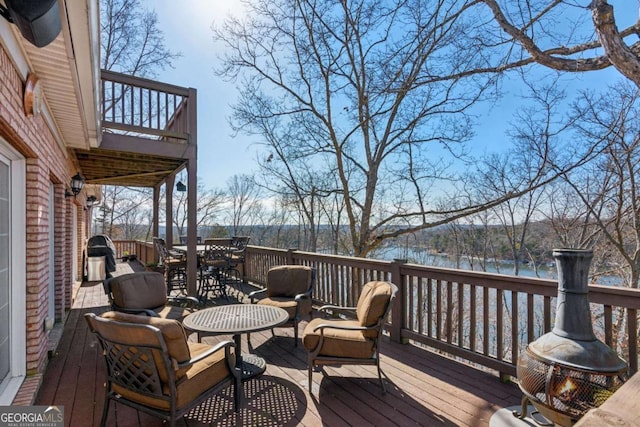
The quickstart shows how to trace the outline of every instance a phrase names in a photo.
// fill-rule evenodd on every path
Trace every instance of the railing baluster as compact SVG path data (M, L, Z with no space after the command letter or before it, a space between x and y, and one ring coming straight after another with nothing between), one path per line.
M465 330L464 326L465 322L465 312L466 312L464 304L464 285L462 282L458 282L457 293L458 291L458 332L457 343L459 347L464 347L464 334Z
M544 299L544 329L543 333L546 333L551 331L551 297L545 296Z
M501 289L497 289L496 292L496 358L499 360L503 360L503 356L504 344L503 340L504 336L504 314L503 299L504 291Z
M535 334L534 327L535 323L534 308L535 299L533 294L527 292L527 342L531 342L535 340Z
M471 283L469 292L470 306L469 344L470 351L476 351L476 332L476 320L477 316L476 312L477 308L476 301L476 286Z
M513 362L517 361L518 357L519 343L519 338L518 334L519 330L519 321L518 296L518 292L511 291L511 303L512 307L511 320L511 361Z
M412 277L411 283L415 283L417 288L417 304L416 319L418 327L418 333L422 335L425 331L424 330L422 319L424 318L424 279L421 277ZM413 316L413 312L410 312L409 316Z
M116 120L115 113L116 105L115 86L115 82L111 81L111 98L110 102L111 108L111 121L115 122Z
M151 89L147 89L148 103L148 107L147 109L148 113L147 122L147 126L148 128L152 128L153 124L153 110L152 93Z
M483 288L483 350L483 354L487 356L490 354L490 321L489 298L490 300L489 289L485 285Z
M613 313L612 306L606 305L603 310L604 324L604 335L605 339L604 341L608 346L612 346L613 340L613 319L612 321Z
M144 109L143 108L143 93L144 91L142 87L139 87L139 112L138 114L139 122L137 125L141 127L143 126L143 120L144 122L143 113Z
M627 311L627 318L628 354L627 359L629 366L629 374L632 375L638 371L638 331L637 310L628 308Z
M446 322L446 333L447 341L450 345L453 340L452 334L453 334L452 328L453 318L452 320L453 314L453 285L451 281L447 281L447 299Z
M157 109L156 114L157 118L156 123L156 128L159 129L161 128L160 119L161 121L161 100L160 93L159 91L155 91L156 95L156 103L157 103L156 107Z
M436 321L437 326L436 335L436 340L442 340L442 315L443 317L442 308L442 281L436 280Z
M433 317L433 280L429 277L427 280L427 300L426 304L427 312L427 328L429 337L434 337L433 330L433 324L434 326Z

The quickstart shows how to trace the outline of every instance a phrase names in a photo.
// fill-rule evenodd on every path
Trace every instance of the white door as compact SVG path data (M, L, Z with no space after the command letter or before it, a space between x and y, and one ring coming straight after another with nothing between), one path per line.
M0 137L0 405L10 405L26 373L26 267L24 262L26 253L26 207L25 190L26 170L24 158L12 149L4 140Z
M77 254L79 253L78 245L77 220L77 209L75 205L72 205L72 224L71 228L72 232L72 244L73 252L71 264L72 264L72 281L75 282L79 281L78 273L79 269L78 262L78 258Z
M55 258L55 248L54 244L55 232L55 223L54 216L55 212L54 207L54 187L51 182L49 189L49 198L48 202L49 206L49 219L48 223L49 231L49 279L48 283L49 303L47 320L46 325L49 330L52 328L55 321L55 266L54 262Z
M7 378L9 373L10 353L10 336L9 332L10 318L10 233L11 228L10 201L10 168L8 160L0 155L0 383Z

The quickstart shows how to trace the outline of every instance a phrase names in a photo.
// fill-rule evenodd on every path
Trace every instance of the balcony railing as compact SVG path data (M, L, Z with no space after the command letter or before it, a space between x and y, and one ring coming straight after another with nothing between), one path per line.
M101 74L102 84L102 122L103 128L111 132L117 132L146 137L150 139L161 139L180 142L187 142L189 138L189 127L188 106L190 93L189 89L103 70Z
M363 284L371 280L390 280L399 286L399 293L388 327L391 339L425 345L478 365L498 371L502 375L515 376L518 356L528 343L551 330L554 318L557 282L551 280L433 267L395 262L250 246L246 251L245 274L248 280L257 284L265 284L267 271L274 265L298 264L311 266L318 270L314 298L318 303L355 306ZM640 290L596 285L589 285L589 295L596 335L615 350L628 362L630 375L638 371L638 326L637 317L640 306ZM137 255L144 263L154 260L153 248L149 243L135 242L136 248L126 250ZM118 248L124 247L122 242L114 242Z

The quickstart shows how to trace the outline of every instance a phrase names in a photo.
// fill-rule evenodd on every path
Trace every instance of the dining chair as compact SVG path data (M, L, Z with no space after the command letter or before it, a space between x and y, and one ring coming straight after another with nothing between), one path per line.
M240 267L242 269L240 275L242 282L242 284L246 283L245 255L247 246L250 240L250 236L232 236L231 241L231 245L232 249L230 261L232 268L239 271Z
M318 310L326 313L331 312L333 316L347 314L347 318L315 318L305 326L302 339L303 345L308 352L308 380L309 392L312 393L312 376L314 368L326 365L376 365L379 382L384 394L386 391L380 366L379 350L383 327L398 289L395 285L389 282L377 281L372 281L365 284L359 297L356 307L341 307L330 305L322 306Z
M109 278L103 282L104 291L108 298L112 310L126 313L173 319L181 319L188 314L194 311L200 303L197 298L186 296L167 296L166 285L163 274L156 272L135 272Z
M227 293L227 283L233 276L238 277L237 272L232 266L230 261L231 257L231 238L209 238L204 240L204 250L199 261L199 287L198 294L201 301L207 301L209 292L217 292L228 301L229 297Z
M249 298L252 304L266 305L278 307L284 309L289 315L289 321L283 326L292 326L294 331L294 344L297 348L298 342L298 323L303 316L308 316L311 320L312 314L312 296L316 270L311 267L300 265L285 265L273 267L267 272L266 288L249 293ZM271 333L275 335L273 329Z
M241 405L242 387L239 370L234 367L235 358L231 350L234 346L233 341L223 341L214 346L189 341L181 323L175 320L141 316L111 311L98 316L93 313L85 313L85 319L101 346L106 368L105 394L101 425L105 425L108 417L110 402L114 401L161 418L174 427L177 420L231 383L233 388L234 410L238 411Z
M165 279L167 286L167 291L169 294L175 289L186 295L187 291L186 269L187 261L184 253L175 250L171 250L167 248L165 240L163 238L155 237L153 239L154 245L158 253L160 259L160 263L164 268Z

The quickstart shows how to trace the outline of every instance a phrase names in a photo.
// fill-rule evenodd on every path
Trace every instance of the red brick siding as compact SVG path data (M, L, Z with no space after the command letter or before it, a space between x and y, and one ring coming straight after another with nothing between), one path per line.
M48 338L44 323L48 313L49 253L49 185L55 183L54 212L54 238L55 254L53 258L56 313L56 320L62 320L71 303L72 277L71 273L72 257L80 254L72 254L71 203L79 203L82 199L64 198L64 190L70 181L70 177L77 172L73 166L71 155L63 150L56 141L42 116L26 117L22 108L23 82L4 48L0 44L0 136L7 141L26 158L26 261L26 296L27 318L26 322L27 346L27 371L31 374L43 371L47 360ZM80 244L86 239L84 230L77 238ZM82 221L82 207L79 206L78 222Z

